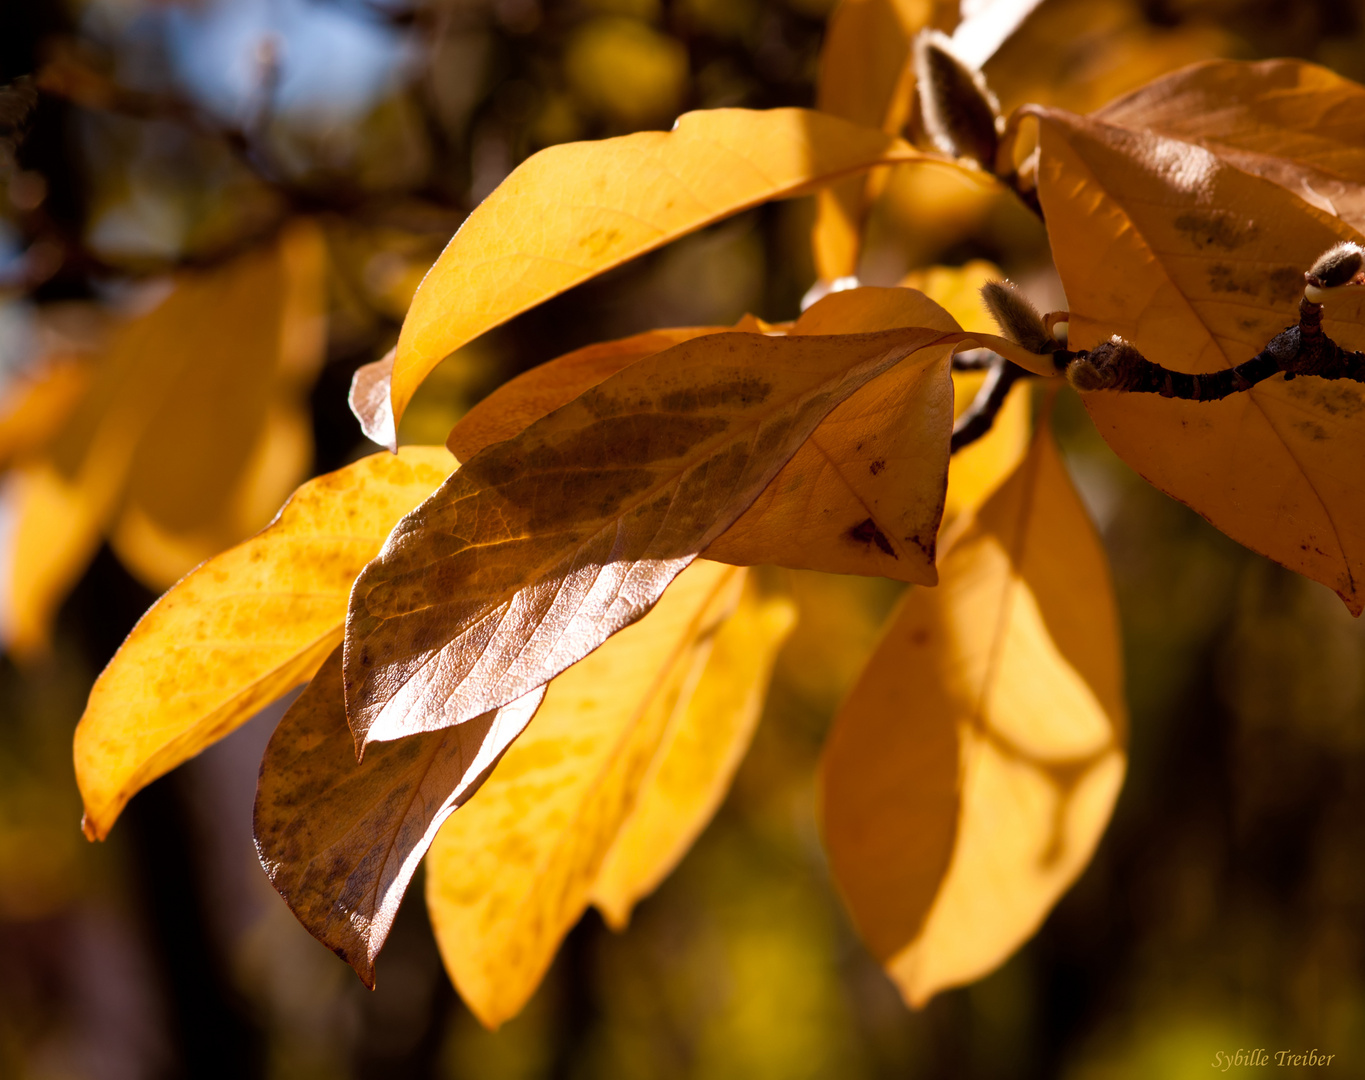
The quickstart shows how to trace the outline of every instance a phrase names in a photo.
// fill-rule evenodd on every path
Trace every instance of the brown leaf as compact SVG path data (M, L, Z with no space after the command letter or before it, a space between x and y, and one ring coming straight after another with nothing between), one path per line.
M372 990L375 984L374 964L417 866L448 816L475 793L503 754L531 720L545 694L544 686L504 707L443 731L420 734L373 747L359 764L345 716L341 646L336 647L278 725L262 760L254 814L256 847L268 877L305 928L348 963Z
M1296 321L1303 273L1327 249L1343 239L1362 240L1353 229L1267 180L1242 172L1201 147L1056 111L1042 111L1039 191L1053 241L1054 257L1069 299L1071 347L1088 349L1116 333L1134 344L1148 359L1179 371L1206 372L1233 367L1259 352L1280 329ZM1365 602L1365 501L1356 464L1365 454L1365 430L1353 419L1365 410L1365 387L1353 382L1276 376L1222 400L1205 403L1104 390L1082 395L1096 426L1117 453L1155 486L1189 505L1237 541L1337 591L1355 614ZM1365 347L1365 322L1357 305L1337 302L1325 310L1325 331L1346 349Z
M649 610L672 578L741 514L829 412L863 385L895 364L924 368L933 361L920 353L943 335L917 328L831 338L728 333L702 336L632 365L520 433L477 454L424 504L398 524L379 557L357 578L349 609L345 660L347 709L358 745L466 721L540 686Z

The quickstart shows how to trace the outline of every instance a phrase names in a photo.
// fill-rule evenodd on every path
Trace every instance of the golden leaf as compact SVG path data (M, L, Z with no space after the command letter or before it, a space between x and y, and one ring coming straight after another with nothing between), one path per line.
M940 588L908 592L866 670L841 710L826 746L821 771L824 831L833 871L863 936L912 1005L919 1006L941 989L970 981L992 970L1035 931L1053 904L1086 865L1108 820L1124 772L1126 728L1117 619L1105 555L1045 428L1018 471L969 520L942 563Z
M670 133L642 132L600 142L564 144L541 151L518 167L467 219L417 290L394 356L358 372L353 404L369 437L392 448L396 424L421 381L446 355L494 326L610 268L705 225L765 201L802 194L839 177L883 163L916 159L921 154L899 139L809 110L781 109L764 112L724 109L685 114Z
M1042 145L1039 191L1071 312L1071 347L1088 349L1116 333L1134 344L1148 359L1179 371L1200 373L1232 367L1256 355L1284 326L1296 322L1304 270L1337 241L1362 239L1353 229L1267 180L1242 172L1201 147L1052 110L1039 113ZM1365 453L1365 433L1354 419L1365 407L1365 388L1354 382L1276 376L1222 400L1202 403L1147 394L1100 391L1082 395L1096 426L1117 453L1152 484L1189 505L1237 541L1335 590L1357 615L1365 601L1365 505L1355 465ZM1342 302L1326 309L1324 328L1345 349L1365 347L1365 323L1357 306Z
M1360 229L1365 225L1365 88L1324 68L1298 60L1278 59L1258 62L1212 61L1195 65L1156 81L1099 110L1095 117L1118 126L1147 130L1204 147L1236 167L1278 183L1306 201Z
M597 874L631 810L683 695L706 656L709 637L737 602L745 571L699 560L677 577L653 611L553 680L538 714L474 798L444 823L428 855L426 881L430 918L447 971L469 1007L485 1025L493 1028L516 1013L535 990L563 936L584 912Z
M757 727L776 654L795 624L795 606L785 598L762 599L752 581L747 586L736 611L719 627L695 689L683 695L638 792L634 810L621 828L592 886L591 900L615 929L623 929L636 902L654 890L680 861L719 808Z
M645 613L676 575L744 511L831 410L863 385L898 362L909 369L929 367L939 331L912 328L873 334L818 337L727 333L702 336L639 361L508 440L477 453L425 503L399 523L380 554L356 580L348 615L346 641L347 711L358 746L465 721L513 700L553 677Z
M0 468L5 468L43 449L57 433L86 390L91 377L91 365L87 357L77 354L48 357L36 371L20 376L6 386L0 401Z
M382 452L302 485L264 532L203 564L162 597L142 618L96 682L75 736L76 775L85 803L86 835L103 839L128 799L146 784L191 757L250 718L255 712L308 678L341 639L348 595L355 576L377 551L396 520L427 496L455 466L445 448L405 447L395 456Z
M358 764L345 715L341 647L337 646L277 727L262 761L253 817L257 850L268 877L305 928L352 966L368 987L375 988L374 966L413 874L444 820L475 793L504 752L522 732L545 696L544 686L513 703L466 724L377 746Z

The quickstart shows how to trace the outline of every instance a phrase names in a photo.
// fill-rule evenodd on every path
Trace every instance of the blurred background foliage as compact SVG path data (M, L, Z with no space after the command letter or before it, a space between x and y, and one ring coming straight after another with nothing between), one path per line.
M0 7L0 527L0 598L9 657L0 662L0 1077L101 1079L172 1076L543 1078L1169 1077L1204 1075L1216 1049L1315 1045L1365 1076L1365 631L1328 592L1247 553L1141 482L1109 453L1070 397L1057 417L1067 456L1112 554L1123 614L1133 719L1131 774L1096 860L1032 942L995 974L911 1014L855 938L831 888L815 827L812 769L830 716L870 650L897 590L887 581L783 574L803 621L783 653L758 739L713 827L620 937L590 913L571 934L533 1004L497 1034L481 1030L444 979L421 902L404 907L370 992L296 924L259 871L249 833L256 769L279 706L138 796L106 845L84 843L69 742L91 680L156 593L196 559L257 529L297 481L370 451L344 404L351 372L389 347L421 275L467 212L523 158L550 143L666 126L685 108L811 105L828 0L36 0ZM403 442L440 442L466 408L515 372L583 344L660 325L791 319L812 279L810 199L756 209L582 287L477 340L438 368L403 420ZM1035 100L1081 111L1200 57L1298 55L1365 79L1365 6L1357 0L1047 0L986 68L1005 108ZM1008 198L942 169L900 168L873 212L862 280L890 284L907 272L989 259L1054 307L1063 306L1039 224Z

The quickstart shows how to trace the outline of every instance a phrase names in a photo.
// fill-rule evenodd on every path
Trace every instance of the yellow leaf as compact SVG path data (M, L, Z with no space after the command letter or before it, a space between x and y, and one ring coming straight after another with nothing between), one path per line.
M951 30L958 4L932 0L842 0L830 15L820 57L816 108L869 128L879 128L891 134L900 133L909 118L916 88L910 58L911 44L917 32L929 25ZM817 273L827 282L856 273L864 220L875 186L870 177L853 177L821 189L817 197L817 217L812 237Z
M791 330L792 338L883 331L898 327L927 327L941 331L946 343L923 350L914 364L901 364L857 391L828 415L741 517L705 550L708 558L743 565L766 563L793 568L880 576L933 585L935 540L942 513L948 463L952 400L949 357L961 335L952 317L921 294L908 289L862 288L830 294L806 311Z
M783 109L764 112L726 109L685 114L670 133L642 132L600 142L566 144L545 149L522 164L467 219L417 290L394 357L357 374L359 384L372 392L355 394L352 402L370 439L393 447L395 426L420 382L448 354L485 331L591 277L705 225L765 201L801 194L835 179L883 163L916 159L921 155L902 140L809 110ZM388 394L372 391L387 380Z
M591 899L614 928L623 930L637 901L654 890L680 861L719 808L756 729L777 652L795 624L795 606L786 598L763 599L750 581L737 609L717 631L696 687L680 701L637 795L634 811L621 828L592 886Z
M1322 252L1342 239L1362 240L1354 230L1267 180L1247 174L1194 145L1053 111L1040 112L1042 149L1039 192L1054 242L1054 258L1069 299L1071 347L1088 349L1115 333L1132 342L1149 359L1177 371L1200 373L1232 367L1256 355L1284 326L1296 322L1304 272ZM1365 431L1353 418L1365 408L1365 388L1354 382L1276 376L1222 400L1202 403L1137 393L1095 392L1082 395L1096 426L1117 453L1152 484L1187 504L1237 541L1335 590L1357 615L1365 601L1365 509L1356 464L1365 454ZM1357 306L1336 303L1325 310L1325 331L1346 349L1365 347L1365 323Z
M1110 124L1146 130L1203 146L1234 166L1278 183L1313 205L1359 229L1365 226L1365 88L1315 64L1285 59L1256 62L1212 61L1195 65L1158 80L1101 109L1095 116Z
M535 990L563 936L586 909L593 883L622 825L626 822L685 688L707 653L707 639L736 603L745 572L701 560L680 575L651 612L552 681L539 713L491 774L477 796L444 823L427 858L426 888L431 922L448 972L470 1009L486 1026L495 1027L516 1013Z
M303 413L307 392L323 353L323 240L316 225L302 220L285 231L277 247L243 256L203 281L177 286L206 290L195 302L194 323L167 321L143 348L162 351L166 357L144 356L127 378L147 381L150 367L164 365L165 385L159 389L135 383L144 394L161 395L131 459L123 520L114 530L115 550L150 587L164 589L201 561L260 529L307 472L312 457L311 430ZM127 541L130 535L152 532L172 538L170 543L138 545ZM245 487L257 491L234 498Z
M963 513L977 507L1015 470L1029 443L1030 393L1027 382L1020 382L1012 389L989 432L951 456L948 469L948 485L943 517L945 527ZM998 267L983 260L974 260L960 267L937 266L911 272L899 283L902 287L919 290L948 311L960 325L969 329L992 327L993 320L979 293L984 283L1005 277ZM954 371L952 375L954 391L954 420L971 404L985 380L984 372Z
M930 367L939 331L912 328L874 334L819 337L724 333L699 337L639 361L509 439L480 451L395 529L378 557L356 580L346 623L347 712L359 746L468 720L521 696L559 673L649 610L668 583L742 513L833 408L863 385L898 362L910 370Z
M254 829L258 854L269 878L304 927L351 965L372 990L375 984L374 966L411 878L444 820L476 792L500 757L524 729L546 694L544 686L503 708L456 727L379 745L358 764L345 714L341 646L336 647L279 724L263 756L254 810Z
M1114 601L1104 553L1045 428L1017 473L987 501L942 561L940 588L908 592L862 677L839 714L825 750L821 773L825 838L834 873L862 935L912 1005L991 971L1028 938L1089 860L1110 815L1125 769L1126 716L1121 690L1121 655Z
M262 707L309 678L341 638L348 594L357 572L375 555L392 525L433 490L455 466L444 448L406 447L396 457L384 452L308 482L287 502L274 523L257 536L203 564L167 593L145 614L96 682L75 736L76 775L85 803L87 835L103 839L125 804L138 790L240 725Z
M5 387L0 403L0 468L7 468L17 460L27 457L42 449L56 434L87 388L91 375L91 365L86 357L73 355L47 358L37 371L19 377Z

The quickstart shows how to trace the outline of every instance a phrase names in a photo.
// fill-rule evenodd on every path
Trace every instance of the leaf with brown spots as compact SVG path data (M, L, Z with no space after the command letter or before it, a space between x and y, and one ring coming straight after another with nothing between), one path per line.
M1148 359L1179 371L1198 373L1233 367L1256 354L1285 326L1296 322L1303 271L1338 240L1362 240L1352 228L1268 180L1245 173L1196 145L1050 110L1039 111L1042 149L1038 189L1053 241L1054 258L1069 298L1071 347L1089 348L1117 333L1134 344ZM1335 590L1356 615L1365 603L1365 498L1358 462L1365 457L1364 388L1354 382L1277 376L1219 401L1201 402L1099 390L1082 396L1100 433L1123 459L1154 485L1188 505L1237 541ZM1339 301L1325 310L1325 331L1346 349L1365 347L1365 322L1357 304Z
M1021 466L964 525L943 559L938 589L909 591L832 729L821 764L823 831L836 881L868 946L885 965L910 1005L919 1006L940 990L976 979L996 967L1030 936L1090 858L1107 822L1124 773L1126 724L1116 610L1105 555L1047 431L1041 430Z
M1123 127L1144 130L1199 145L1239 169L1278 183L1305 201L1361 230L1365 225L1365 88L1320 66L1289 58L1254 62L1219 60L1194 65L1151 83L1098 111L1095 118Z
M632 811L669 731L712 654L711 639L738 602L746 571L700 560L682 572L650 613L552 681L539 712L475 797L445 822L425 864L430 920L448 972L471 1011L487 1026L495 1027L518 1012L542 978L560 942L586 908L601 867ZM725 709L743 708L743 699L724 700Z
M719 109L682 115L671 132L641 132L612 139L550 147L522 163L466 220L418 288L394 354L358 374L353 405L369 438L392 447L397 423L422 379L448 354L492 327L598 274L704 226L764 202L810 192L821 185L881 164L918 159L924 155L896 137L813 111L789 108L766 111Z
M345 660L347 711L358 746L467 721L539 687L649 610L670 581L743 513L830 412L864 385L898 363L912 372L941 362L936 329L913 328L829 337L722 333L695 338L632 365L505 441L478 452L427 501L398 524L381 552L356 581L348 614Z
M523 731L544 697L544 688L466 724L376 746L358 764L345 715L341 647L337 646L278 725L262 760L254 814L256 847L266 874L304 927L354 968L371 990L375 984L375 960L385 941L411 878L443 822L476 792L504 752Z
M207 561L172 588L144 615L94 685L75 735L75 771L85 805L85 830L91 838L104 838L129 798L147 784L235 729L260 709L309 677L341 639L350 585L399 518L430 494L455 466L448 452L441 447L404 447L397 456L382 452L304 484L287 502L273 523L257 536Z

